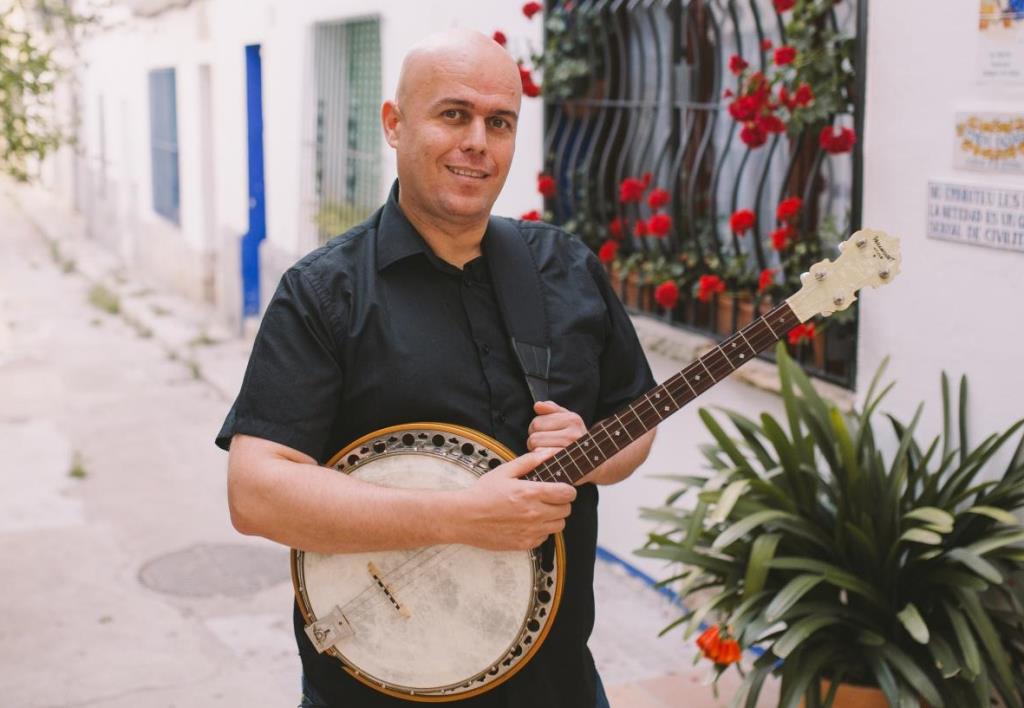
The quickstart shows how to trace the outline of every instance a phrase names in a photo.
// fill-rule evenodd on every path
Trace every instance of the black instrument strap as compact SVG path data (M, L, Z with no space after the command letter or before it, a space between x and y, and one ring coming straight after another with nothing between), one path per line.
M549 325L542 295L542 286L538 267L517 224L513 220L501 217L491 217L483 247L498 303L515 353L534 401L549 400L548 387L551 354Z

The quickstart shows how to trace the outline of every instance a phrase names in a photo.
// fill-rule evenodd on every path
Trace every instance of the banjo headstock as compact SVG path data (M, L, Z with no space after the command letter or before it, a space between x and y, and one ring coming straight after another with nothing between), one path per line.
M901 262L898 239L882 231L870 229L864 229L854 233L850 238L839 244L840 255L834 262L827 259L813 265L808 272L801 275L802 289L786 300L801 323L819 314L826 316L846 308L856 300L856 292L865 286L879 287L892 281L899 272Z

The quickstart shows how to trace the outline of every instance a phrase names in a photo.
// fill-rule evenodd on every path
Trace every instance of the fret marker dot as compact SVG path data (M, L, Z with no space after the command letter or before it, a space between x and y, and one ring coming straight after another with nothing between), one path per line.
M663 410L668 411L670 410L670 407L666 405Z
M583 445L585 447L589 446L589 441L585 441Z
M597 455L596 454L593 458L593 460L597 461L599 459Z
M695 380L699 381L701 377L699 374L697 375L695 375Z
M740 353L739 356L740 359L743 359L745 355L742 353Z
M655 399L659 399L660 397L660 393L656 393L658 394L655 394Z
M614 433L615 436L619 436L620 435L620 431L616 430Z

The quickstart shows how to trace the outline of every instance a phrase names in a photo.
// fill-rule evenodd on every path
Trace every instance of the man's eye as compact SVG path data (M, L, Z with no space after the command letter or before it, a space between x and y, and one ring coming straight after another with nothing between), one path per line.
M460 111L453 109L449 109L444 111L443 115L445 118L454 119L458 118L460 115Z
M492 127L502 129L509 127L509 122L502 118L493 118L491 121Z

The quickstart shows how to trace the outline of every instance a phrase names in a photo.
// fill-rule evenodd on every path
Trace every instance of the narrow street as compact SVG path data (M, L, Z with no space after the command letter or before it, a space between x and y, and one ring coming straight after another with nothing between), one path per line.
M231 529L225 505L225 456L211 442L230 400L202 377L201 359L216 359L210 334L196 329L175 352L129 313L147 308L153 317L175 318L159 296L94 263L90 275L83 274L85 253L76 253L71 242L50 247L7 193L0 195L0 392L0 446L5 452L0 478L0 564L4 569L0 600L0 705L24 708L40 706L285 706L297 704L299 671L292 649L287 551L268 542L243 538Z

